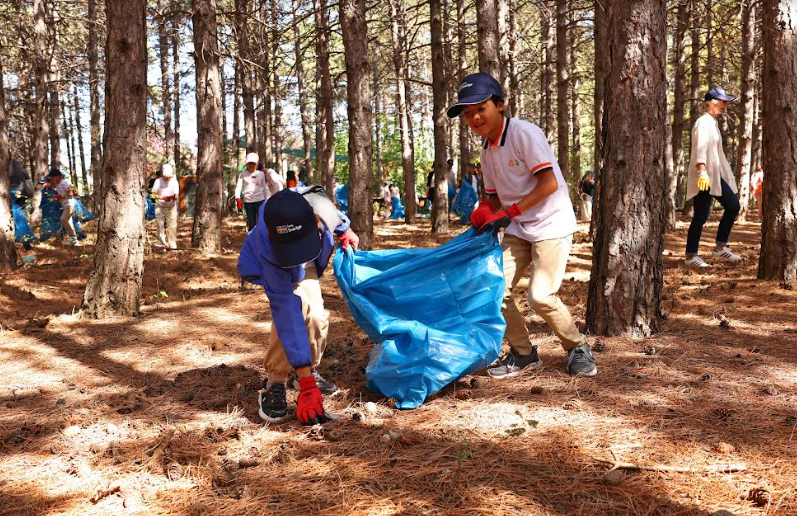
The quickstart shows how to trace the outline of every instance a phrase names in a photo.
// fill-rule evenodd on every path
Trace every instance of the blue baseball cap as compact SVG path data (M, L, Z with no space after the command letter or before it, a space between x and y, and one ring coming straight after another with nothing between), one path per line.
M722 100L730 102L735 100L736 97L727 94L723 88L719 87L713 87L704 95L704 101L717 100Z
M278 266L285 268L297 266L314 259L320 255L322 243L314 211L304 196L290 189L284 189L269 198L263 208L263 220L267 229L274 256Z
M482 72L465 76L459 86L457 97L457 102L448 108L447 115L450 119L459 116L464 106L478 104L496 96L503 101L504 95L502 87L498 81L490 75Z

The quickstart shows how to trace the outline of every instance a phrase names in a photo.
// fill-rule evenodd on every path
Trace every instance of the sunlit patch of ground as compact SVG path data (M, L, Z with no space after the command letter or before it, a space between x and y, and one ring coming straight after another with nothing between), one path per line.
M35 248L37 264L0 280L0 515L201 514L516 515L706 515L723 508L739 515L797 515L797 291L779 283L755 281L759 225L747 223L735 227L733 248L746 258L741 266L718 265L706 273L681 268L686 223L667 235L662 310L667 316L662 333L649 339L598 338L599 377L571 379L563 372L564 351L524 298L529 281L522 279L515 292L545 366L526 375L501 382L479 374L456 382L413 411L399 412L387 401L366 390L364 368L373 344L353 322L331 273L321 278L331 322L329 346L320 370L340 385L341 394L324 402L341 418L318 429L303 428L295 421L265 426L257 416L256 394L264 375L262 362L271 329L271 309L261 289L241 284L234 269L245 230L242 218L225 221L224 254L207 258L187 248L191 223L181 220L180 251L168 254L152 246L146 259L142 317L92 321L74 317L91 264L93 247L65 248L52 241ZM592 246L581 224L560 295L581 325L585 314ZM436 247L466 227L454 224L449 237L430 234L428 220L409 226L399 221L376 221L376 248ZM748 470L735 473L629 472L609 483L606 460L693 467L743 462ZM769 502L761 506L746 498L752 489L766 489ZM704 231L703 255L709 255L716 219Z

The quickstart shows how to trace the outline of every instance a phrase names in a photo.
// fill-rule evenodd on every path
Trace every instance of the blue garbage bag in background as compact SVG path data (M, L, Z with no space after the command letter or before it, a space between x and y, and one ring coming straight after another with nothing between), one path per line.
M42 189L41 208L42 215L40 240L44 241L53 236L65 233L59 220L63 211L61 202L54 199L55 191L49 188ZM79 222L85 222L96 218L82 203L79 199L75 199L75 207L72 219L74 223L76 233L80 239L84 238L82 227Z
M405 208L401 204L398 197L391 197L392 209L391 213L389 217L391 219L403 219L405 216Z
M504 291L504 277L502 269L502 250L497 238L490 233L478 236L473 228L435 249L404 249L354 253L338 249L334 258L334 269L339 286L356 322L377 344L372 351L366 371L367 386L370 390L395 399L397 408L410 409L419 407L427 397L460 378L487 366L499 356L506 325L500 309Z
M30 226L24 211L24 206L19 204L14 190L11 192L12 206L12 214L15 226L15 241L20 243L27 244L34 243L37 239Z
M452 210L461 217L461 222L465 223L469 222L470 216L473 210L478 204L479 200L478 195L469 181L463 181L463 182L452 205Z
M153 200L152 195L146 195L146 220L151 220L155 219L155 209Z
M339 210L348 216L348 182L343 185L339 187L335 190L335 195L338 207Z

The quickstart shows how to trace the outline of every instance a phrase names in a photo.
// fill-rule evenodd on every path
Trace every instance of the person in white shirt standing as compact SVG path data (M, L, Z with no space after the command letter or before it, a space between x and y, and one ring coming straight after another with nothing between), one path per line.
M173 166L166 162L162 167L162 176L156 179L153 185L151 193L156 200L155 211L158 228L159 239L162 245L172 250L178 249L176 243L178 210L177 203L179 195L179 183L175 177Z
M722 147L722 138L716 118L723 114L729 102L735 100L720 87L713 87L704 95L705 113L697 119L692 130L691 155L688 176L686 200L693 199L694 209L693 218L688 231L686 249L685 266L697 268L707 268L712 267L697 254L703 227L708 218L713 200L716 199L725 209L718 228L715 248L712 254L715 259L731 262L739 262L742 258L729 249L727 243L736 218L740 210L740 205L737 195L738 190L735 179Z
M265 175L262 171L257 169L259 157L256 153L249 153L246 158L245 170L240 173L235 192L236 204L239 211L245 209L247 217L247 226L249 232L257 225L258 219L258 212L261 206L268 196L269 192Z
M505 378L519 375L524 368L542 365L535 346L531 344L524 318L512 298L512 290L530 265L528 303L558 337L566 353L565 368L569 375L595 376L597 368L586 337L577 328L569 311L557 295L563 279L572 242L572 235L577 229L574 211L562 173L547 138L539 127L529 122L504 116L504 91L496 79L485 73L467 75L460 84L457 102L447 110L450 119L463 114L469 127L484 140L480 160L483 170L485 198L471 216L471 223L482 232L499 227L507 227L503 241L503 270L506 282L502 311L507 324L506 337L510 344L510 352L486 371L492 378Z
M45 179L45 184L54 189L55 193L54 199L61 202L62 208L62 213L60 218L60 222L67 236L67 245L80 246L81 244L77 237L73 217L76 205L75 198L75 190L67 179L63 177L62 172L58 169L53 168Z

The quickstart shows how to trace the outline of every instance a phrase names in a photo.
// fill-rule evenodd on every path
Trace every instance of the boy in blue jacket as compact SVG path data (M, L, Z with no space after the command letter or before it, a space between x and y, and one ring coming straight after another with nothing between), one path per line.
M311 424L323 423L326 419L321 394L333 394L338 388L322 377L316 370L325 349L329 324L318 279L322 274L334 250L333 231L345 249L350 243L356 251L359 239L350 228L348 218L334 207L320 187L307 188L282 190L268 199L261 208L256 226L248 235L241 250L237 267L242 278L263 286L271 306L273 321L265 363L268 380L265 388L258 393L259 416L266 421L277 422L286 418L288 414L285 383L292 368L299 380L293 384L301 391L298 398L297 417L302 423Z

